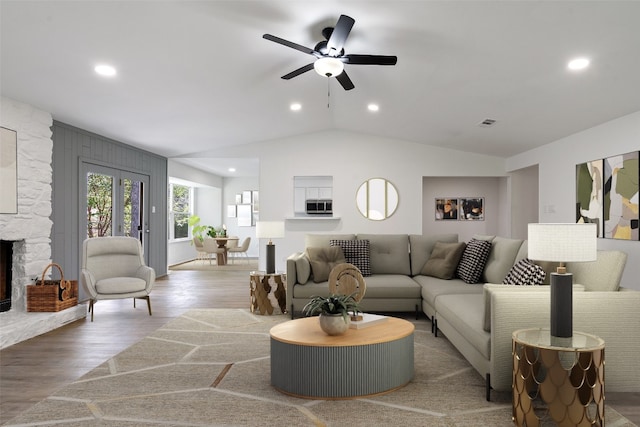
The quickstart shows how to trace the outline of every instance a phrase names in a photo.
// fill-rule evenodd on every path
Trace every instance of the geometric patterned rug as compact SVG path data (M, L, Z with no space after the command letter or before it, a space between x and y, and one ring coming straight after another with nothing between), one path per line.
M175 319L74 382L60 389L5 425L10 426L60 425L69 426L330 426L511 426L511 394L492 391L492 402L485 401L484 380L451 345L446 338L432 336L428 321L406 318L416 325L414 337L414 377L408 385L391 393L353 400L313 400L296 398L278 392L270 386L270 349L269 330L278 323L289 320L289 315L260 316L245 309L194 309ZM613 409L606 407L607 426L635 426Z

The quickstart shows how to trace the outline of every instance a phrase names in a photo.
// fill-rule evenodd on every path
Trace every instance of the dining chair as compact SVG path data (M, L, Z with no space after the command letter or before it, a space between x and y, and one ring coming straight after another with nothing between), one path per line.
M215 238L210 238L208 237L203 240L203 249L207 256L209 260L211 266L212 256L210 255L215 254L216 258L220 256L224 257L226 252L224 247L219 247L217 242Z
M231 258L233 263L234 257L235 259L236 254L244 254L245 257L247 261L248 264L249 262L248 256L247 252L251 241L251 237L246 237L248 238L245 238L241 245L236 247L228 248L228 252L233 255Z

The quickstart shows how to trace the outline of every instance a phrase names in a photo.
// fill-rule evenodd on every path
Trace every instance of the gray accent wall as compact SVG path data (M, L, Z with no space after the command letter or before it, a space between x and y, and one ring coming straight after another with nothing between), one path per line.
M52 243L52 260L62 266L68 279L78 279L81 260L81 246L84 236L80 236L81 207L80 164L85 161L108 167L150 176L150 182L148 190L149 200L148 210L155 206L155 212L149 211L148 255L149 265L155 269L157 276L167 275L167 162L166 158L54 120L52 127L53 135L53 159L52 210L51 217L53 224L51 237Z

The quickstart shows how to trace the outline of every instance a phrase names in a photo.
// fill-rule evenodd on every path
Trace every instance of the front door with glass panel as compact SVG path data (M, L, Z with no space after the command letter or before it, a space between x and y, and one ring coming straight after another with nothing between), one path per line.
M90 238L110 236L125 236L134 237L140 240L142 244L146 262L148 263L148 241L147 237L148 229L147 197L149 176L83 162L83 175L85 179L83 206L83 215L86 219L82 224L81 236Z

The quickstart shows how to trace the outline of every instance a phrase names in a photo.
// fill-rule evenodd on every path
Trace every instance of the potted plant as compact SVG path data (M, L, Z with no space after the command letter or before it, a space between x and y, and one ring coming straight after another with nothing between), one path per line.
M208 236L213 238L217 237L217 230L212 226L206 226L207 230L207 232L206 232Z
M200 221L201 221L200 217L196 215L193 215L188 218L188 225L192 227L192 236L199 239L202 242L204 238L203 236L208 226L200 225Z
M312 316L318 314L320 326L323 331L329 335L339 335L345 332L349 327L351 314L356 314L361 312L358 302L354 299L354 294L346 295L331 294L327 297L315 296L303 307L303 314L306 316Z

